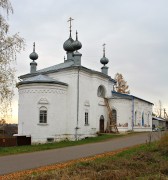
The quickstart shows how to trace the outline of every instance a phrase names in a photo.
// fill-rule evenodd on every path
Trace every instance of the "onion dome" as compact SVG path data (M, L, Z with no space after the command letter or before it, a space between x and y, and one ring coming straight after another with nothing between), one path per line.
M106 63L107 65L109 61L108 58L105 57L105 44L103 44L104 48L103 49L103 56L100 60L101 64L103 64L105 67Z
M78 32L76 30L76 40L72 43L74 48L76 51L82 48L82 45L80 41L78 41Z
M35 43L34 41L33 47L33 51L29 56L30 59L33 60L33 61L38 59L38 55L35 51Z
M69 38L69 39L64 42L63 47L65 51L69 52L73 52L74 50L73 42L75 41L71 38L71 34Z
M74 19L73 19L70 17L68 21L70 24L70 28L69 26L70 30L70 34L69 39L64 42L63 47L65 51L69 52L73 52L75 50L73 46L73 43L74 41L71 36L72 29L71 31L72 25L71 24Z
M108 58L104 57L102 57L100 61L102 65L103 63L104 67L107 63L108 64L109 61Z

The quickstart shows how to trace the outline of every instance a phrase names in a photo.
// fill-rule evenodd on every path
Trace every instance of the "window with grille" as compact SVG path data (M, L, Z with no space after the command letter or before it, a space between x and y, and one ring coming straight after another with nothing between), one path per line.
M115 123L117 123L117 111L114 109L112 109L112 121Z
M135 111L134 120L134 125L137 125L137 111Z
M88 112L85 112L85 125L89 125L88 118Z
M47 123L47 108L45 107L41 107L40 110L39 119L39 123Z

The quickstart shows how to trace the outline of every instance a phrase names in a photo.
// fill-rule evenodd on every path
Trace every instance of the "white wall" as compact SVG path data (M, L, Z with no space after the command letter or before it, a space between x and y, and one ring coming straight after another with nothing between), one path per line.
M113 82L109 81L109 77L104 77L99 74L84 69L72 68L73 69L63 70L53 73L48 74L48 76L54 78L54 79L68 84L68 87L66 86L55 84L31 84L19 85L19 135L31 135L32 139L32 142L46 142L46 138L54 138L54 140L60 140L66 138L74 140L76 138L78 139L90 136L95 136L99 130L100 120L100 116L104 115L104 130L106 129L108 118L108 112L104 102L104 98L96 96L98 88L101 84L105 89L106 93L105 94L106 97L111 97L111 92L113 89ZM111 99L109 100L111 108L117 109L117 124L119 131L135 130L136 131L152 130L152 105L146 102L136 99L134 101L134 114L136 110L138 115L136 122L141 124L137 126L132 126L134 120L134 124L136 119L132 119L132 100L124 99ZM48 108L48 120L47 124L39 124L39 109L42 105ZM79 112L77 118L77 94L78 74L79 76ZM85 126L85 112L89 112L89 124ZM149 126L142 126L140 113L144 112L144 124ZM40 98L46 99L47 103L43 102L39 104ZM150 115L148 121L148 113ZM76 131L76 126L79 129Z
M31 135L32 138L32 142L46 142L46 139L50 137L56 137L56 135L62 133L62 131L66 133L67 126L66 123L66 113L64 113L64 110L66 110L67 92L67 88L68 87L55 84L34 84L30 85L26 84L28 85L20 85L19 88L19 121L18 134L21 135ZM47 122L48 123L44 124L39 123L39 110L41 106L45 106L47 109Z
M152 104L149 103L138 99L135 99L134 102L134 115L136 111L137 113L137 119L134 118L134 125L135 127L140 126L142 127L142 114L144 114L144 127L147 127L152 128Z
M80 83L79 87L80 91L80 101L79 121L80 119L79 123L80 131L79 129L80 134L85 134L85 136L87 136L91 133L100 131L99 130L99 126L100 116L103 115L104 117L104 129L106 129L107 120L108 120L107 108L104 103L104 98L98 97L97 94L98 87L101 85L104 86L104 87L106 91L106 96L109 96L111 93L113 85L112 81L111 83L107 78L100 77L99 75L94 74L90 74L86 72L82 71L80 73ZM89 124L87 127L85 124L85 111L88 111L89 113ZM88 107L86 102L89 102L89 106Z
M152 129L152 104L136 98L133 99L135 100L120 98L116 99L112 99L110 102L111 107L113 107L117 112L117 122L118 130L121 131L133 130L136 131L151 131ZM144 114L144 125L142 125L142 114ZM135 116L135 111L137 114L137 116ZM134 111L134 114L132 114L132 111ZM128 122L128 128L126 125ZM134 103L134 108L133 106Z
M108 77L101 77L100 75L85 71L81 69L79 71L79 107L78 124L78 128L79 128L77 132L79 138L95 135L95 133L99 131L99 124L100 116L103 115L105 120L105 126L106 128L107 120L107 109L104 103L104 99L97 96L97 90L100 85L104 86L106 90L106 96L110 96L113 87L113 83L108 81ZM63 82L68 83L67 100L67 108L68 120L67 118L68 130L69 134L75 134L75 127L77 127L77 89L78 73L78 69L73 69L73 70L57 72L49 75L51 77L59 81ZM85 112L86 110L89 114L89 125L85 125Z

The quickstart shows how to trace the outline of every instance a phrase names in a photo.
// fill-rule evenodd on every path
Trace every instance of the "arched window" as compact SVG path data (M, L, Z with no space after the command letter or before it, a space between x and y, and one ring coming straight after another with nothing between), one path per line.
M87 109L85 112L85 125L89 125L89 114Z
M116 125L117 121L117 111L114 109L112 109L112 120Z
M47 108L43 106L41 108L40 106L39 117L39 123L47 123Z
M148 127L150 123L149 122L150 118L150 114L148 112L147 123Z
M105 97L105 90L104 86L100 85L98 88L97 92L97 96L100 97Z
M99 125L99 131L102 133L104 133L104 116L102 115L100 116Z
M144 126L144 111L142 114L142 126Z
M135 111L134 120L134 125L137 125L137 111Z

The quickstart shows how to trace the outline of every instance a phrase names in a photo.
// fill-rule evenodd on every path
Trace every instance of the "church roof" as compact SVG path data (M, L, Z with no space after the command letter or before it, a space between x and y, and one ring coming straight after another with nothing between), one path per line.
M154 104L150 102L135 96L127 94L120 93L115 91L112 91L112 98L115 98L113 99L117 98L130 99L130 100L135 99L137 99L148 103L154 105Z
M63 63L62 63L52 66L42 69L37 71L37 73L42 72L43 73L44 72L53 71L66 68L69 67L70 67L75 63L72 61L68 61Z
M32 77L30 77L22 81L17 83L17 86L24 84L41 83L50 83L63 85L67 86L69 85L63 82L58 81L52 78L45 75L40 74Z
M152 116L152 120L165 121L167 120L165 119L160 117Z
M74 65L74 61L68 60L69 61L64 61L66 62L62 63L52 66L50 66L50 67L39 70L34 73L31 73L20 76L19 78L22 79L30 77L32 77L36 76L40 74L44 74L42 75L56 72L63 70L67 70L73 68L73 69L77 69L79 68L89 73L96 74L100 75L100 76L108 78L109 80L115 83L117 82L109 76L101 72L90 69L83 66Z

